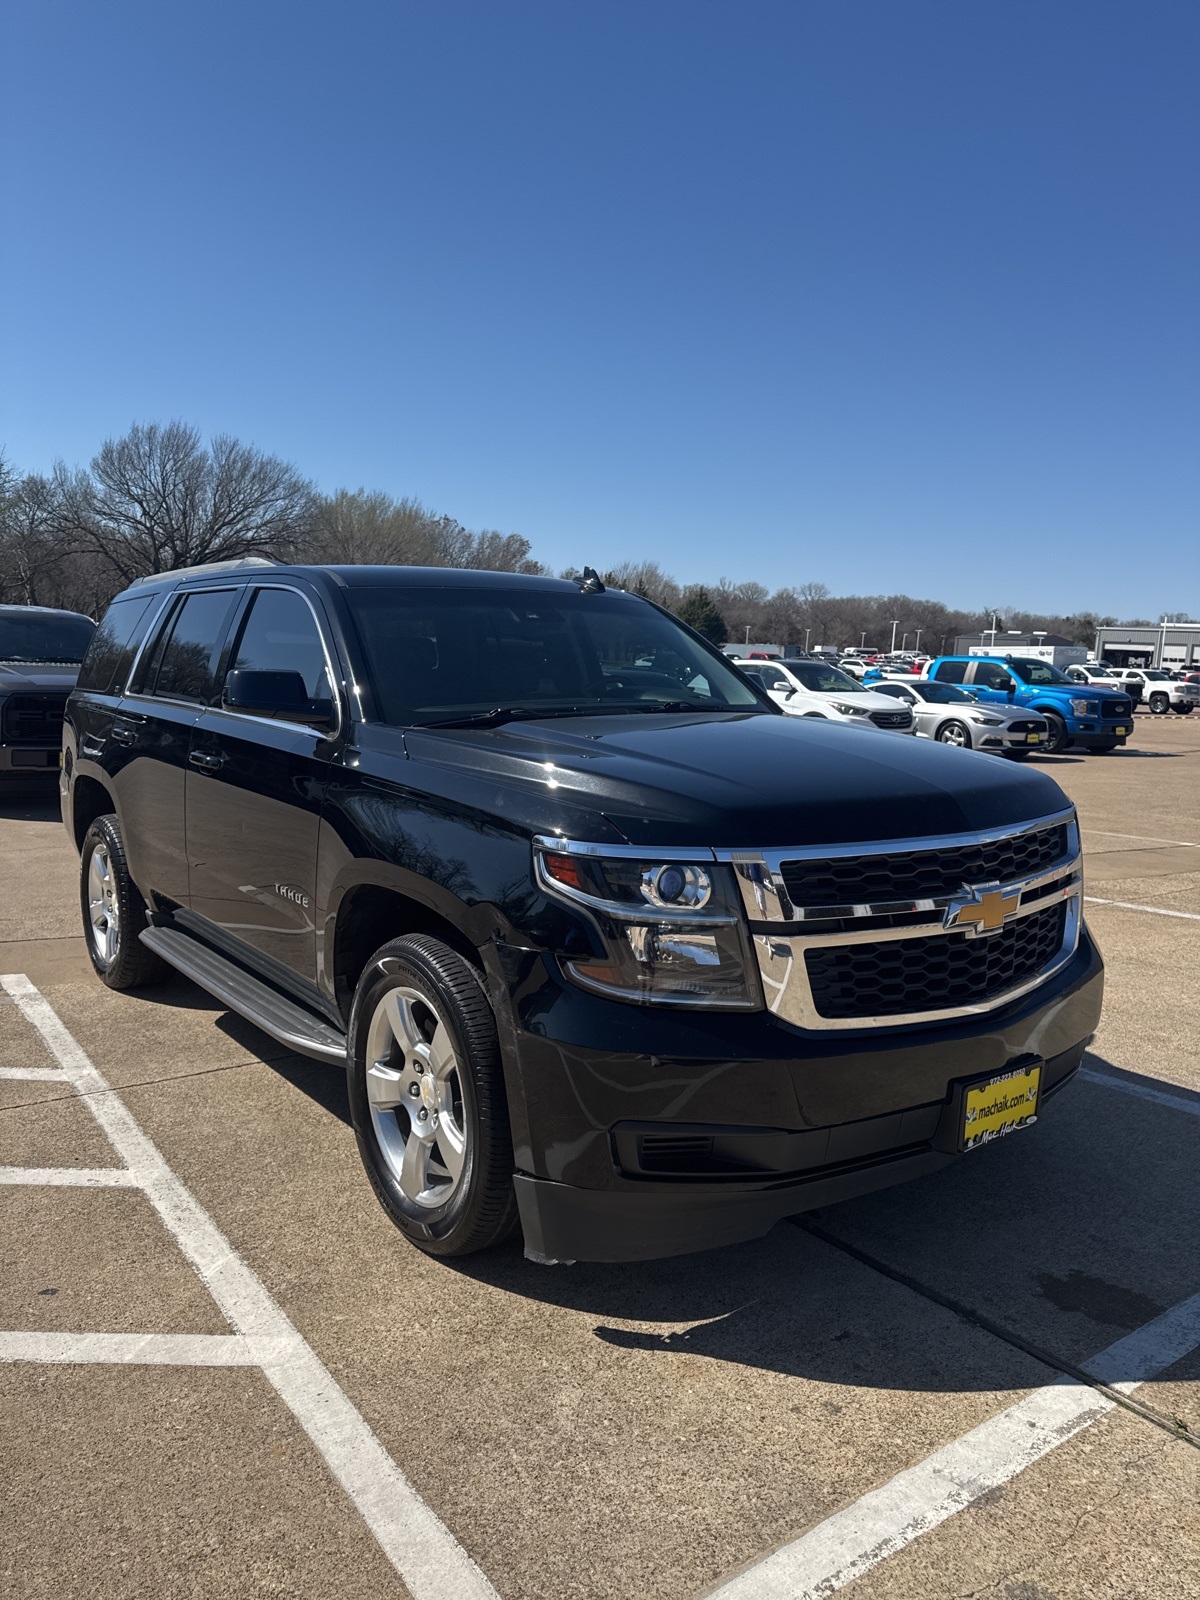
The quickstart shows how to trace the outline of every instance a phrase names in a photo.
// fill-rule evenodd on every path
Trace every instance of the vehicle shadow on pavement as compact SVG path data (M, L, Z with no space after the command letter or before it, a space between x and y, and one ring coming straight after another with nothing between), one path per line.
M1028 1373L1029 1355L978 1329L964 1340L965 1325L977 1318L1054 1360L1077 1364L1195 1292L1200 1282L1200 1237L1189 1221L1197 1213L1196 1120L1177 1109L1081 1078L1045 1108L1037 1128L987 1147L926 1178L812 1214L820 1235L784 1223L764 1240L715 1252L645 1263L544 1268L523 1261L518 1245L445 1266L505 1292L597 1317L594 1337L613 1347L662 1355L691 1354L825 1382L888 1388L967 1391L1040 1380L1012 1377L1017 1356ZM1093 1056L1088 1067L1115 1080L1148 1083Z
M62 823L58 783L56 774L53 779L7 779L0 781L0 820Z

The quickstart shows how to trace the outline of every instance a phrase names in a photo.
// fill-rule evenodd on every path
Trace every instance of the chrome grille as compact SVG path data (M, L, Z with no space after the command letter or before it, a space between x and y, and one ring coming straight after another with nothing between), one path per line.
M1078 823L1070 810L1027 827L905 841L906 849L888 841L786 850L716 850L717 859L729 861L737 875L767 1004L779 1019L808 1030L858 1028L940 1020L986 1012L1023 995L1061 969L1076 951L1081 927L1082 875Z
M794 908L810 908L933 898L957 893L965 882L1013 881L1046 869L1067 854L1066 823L1032 832L951 848L782 861L780 870L783 882Z

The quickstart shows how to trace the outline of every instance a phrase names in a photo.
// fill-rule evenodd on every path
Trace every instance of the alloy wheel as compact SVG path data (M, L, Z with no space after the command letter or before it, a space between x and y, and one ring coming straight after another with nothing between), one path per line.
M116 882L108 849L103 843L98 843L92 852L88 868L88 897L91 939L97 956L104 965L111 965L118 955L120 936L120 913L116 890Z
M460 1185L466 1164L467 1140L459 1064L449 1030L430 1000L415 989L399 987L389 990L376 1007L368 1030L366 1084L372 1126L384 1161L405 1197L422 1208L444 1206Z

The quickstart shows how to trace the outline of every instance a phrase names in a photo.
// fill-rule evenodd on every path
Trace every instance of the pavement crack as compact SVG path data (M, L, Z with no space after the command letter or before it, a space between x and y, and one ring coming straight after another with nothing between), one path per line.
M1168 1416L1147 1403L1122 1392L1096 1378L1084 1369L1015 1332L954 1297L933 1288L866 1251L839 1238L803 1213L789 1219L792 1224L898 1284L953 1313L969 1324L1008 1344L1052 1370L1091 1387L1115 1405L1166 1433L1172 1438L1200 1450L1200 1436L1179 1419Z
M176 1082L236 1070L255 1065L271 1065L272 1060L285 1058L267 1058L251 1057L240 1061L221 1064L185 1073L168 1073L155 1078L134 1081L100 1090L78 1090L68 1084L64 1086L64 1092L0 1107L0 1115L9 1112L27 1109L34 1106L70 1100L80 1100L85 1101L138 1088Z

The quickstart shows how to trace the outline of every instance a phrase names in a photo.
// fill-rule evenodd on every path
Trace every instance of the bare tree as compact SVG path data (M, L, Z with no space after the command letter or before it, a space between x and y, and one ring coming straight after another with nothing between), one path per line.
M88 469L56 468L55 487L62 501L63 531L80 549L93 553L124 584L141 575L202 563L256 554L272 557L289 557L306 534L312 515L313 487L290 465L226 435L216 436L206 450L197 430L177 421L164 426L135 424L123 438L106 441Z

